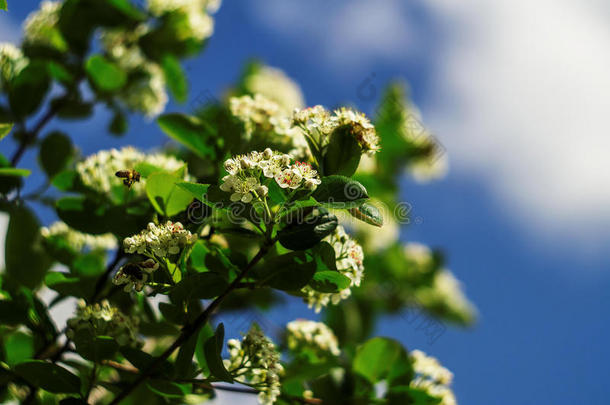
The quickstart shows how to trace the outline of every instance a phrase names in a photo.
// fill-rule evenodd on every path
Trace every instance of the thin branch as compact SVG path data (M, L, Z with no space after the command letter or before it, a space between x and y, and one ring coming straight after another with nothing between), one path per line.
M169 347L146 368L141 371L140 375L116 396L110 405L114 405L118 404L143 382L166 360L182 345L206 323L211 315L228 295L238 286L241 281L247 274L266 254L270 248L275 243L275 239L265 243L246 267L236 278L221 295L216 298L193 322L184 326L181 333L171 346Z
M45 114L41 118L31 131L27 132L21 142L18 148L13 156L11 160L11 165L15 167L23 155L25 151L31 143L35 140L39 133L42 129L55 115L58 111L60 107L60 101L58 103L51 105Z

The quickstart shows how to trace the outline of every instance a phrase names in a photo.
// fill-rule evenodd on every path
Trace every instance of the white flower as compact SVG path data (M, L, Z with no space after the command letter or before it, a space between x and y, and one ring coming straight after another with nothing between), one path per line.
M137 318L132 318L125 315L118 310L118 308L111 306L108 301L104 300L101 304L86 305L85 300L80 300L76 312L76 317L72 318L67 321L67 329L66 334L68 338L73 339L78 331L86 330L95 336L109 336L113 338L122 346L130 346L134 347L139 345L137 334Z
M43 1L39 9L29 14L24 24L24 38L26 43L37 45L51 46L61 51L67 50L67 45L61 34L57 28L57 24L59 20L59 13L62 6L62 2L56 1Z
M302 108L304 105L304 99L299 85L290 78L281 70L267 66L257 66L252 73L247 76L244 81L244 86L247 91L252 94L260 94L266 98L276 103L283 110L287 113L291 112L294 108Z
M225 161L224 166L229 174L222 179L220 190L231 193L231 201L241 201L245 203L251 202L254 197L261 198L267 195L268 187L260 183L265 178L274 178L281 188L297 189L302 187L313 191L321 181L316 171L307 163L299 162L292 164L290 155L274 152L268 148L262 152L254 151L244 155L237 155Z
M299 110L298 108L293 112L292 123L300 128L312 137L322 146L328 143L330 134L339 127L346 127L352 136L354 136L361 148L362 152L371 155L379 151L379 137L377 136L375 128L365 115L348 108L343 107L334 111L332 115L321 106L318 105L313 107Z
M192 38L201 41L211 36L214 28L214 22L209 14L215 13L220 6L220 0L148 0L148 8L151 13L156 16L161 16L169 13L178 14L186 18L181 21L184 25L181 32L180 32L184 39Z
M291 126L288 118L280 108L278 104L273 101L268 99L261 94L255 94L254 97L247 95L239 97L231 97L229 100L229 107L232 114L234 116L244 124L246 139L250 139L254 132L258 132L271 133L277 135L293 136L296 132Z
M21 72L21 71L28 63L28 59L23 56L21 49L16 47L10 43L0 43L0 91L4 88L4 84L10 81Z
M59 221L54 223L49 227L45 227L41 228L41 234L44 238L49 240L57 238L60 238L66 241L66 243L76 251L82 251L83 249L96 250L112 250L116 248L118 244L116 237L110 233L99 235L93 235L80 232L71 228L63 222Z
M244 179L234 175L228 175L223 178L223 183L220 187L221 190L227 192L231 192L230 200L234 202L240 201L246 203L252 202L254 195L252 194L262 187L257 179L253 177L248 177Z
M417 271L431 271L430 267L433 262L433 254L431 249L427 246L420 243L415 242L411 242L404 245L403 252L407 261L408 262L413 264Z
M123 246L126 253L136 253L152 257L163 258L170 254L175 254L179 253L181 249L188 245L193 244L197 239L197 235L193 235L190 231L184 229L180 222L174 222L168 221L164 224L158 226L153 223L149 223L147 228L136 235L124 239Z
M133 29L129 30L121 28L115 29L106 29L102 31L101 38L102 47L109 58L115 62L120 67L127 72L142 68L146 65L153 62L149 61L142 51L138 43L139 39L149 31L149 26L142 24Z
M145 162L166 171L173 172L183 167L186 163L179 160L174 157L159 153L151 154L145 154L130 146L126 146L118 150L116 149L104 150L90 156L76 165L76 169L83 184L89 188L99 193L110 194L115 189L124 187L122 180L115 175L116 171L132 170L140 163ZM131 188L136 195L145 195L145 180L133 184ZM185 181L190 177L185 173Z
M137 79L130 81L128 86L120 93L119 97L130 110L142 112L149 117L154 117L163 112L168 101L168 96L165 89L165 76L160 66L153 63L149 63L143 67L142 74Z
M416 299L425 307L443 307L456 314L461 318L467 320L472 320L476 315L476 310L463 293L461 284L451 271L445 269L441 269L435 274L431 286L421 288L416 291Z
M257 325L253 325L241 341L234 339L230 339L227 343L229 354L229 359L224 360L225 366L238 382L246 383L259 391L258 399L260 404L267 405L271 405L276 401L281 392L280 376L283 372L283 368L280 362L280 356L273 342L267 337L263 333Z
M138 263L129 263L121 267L114 277L112 282L116 285L125 285L124 290L126 292L133 290L140 292L148 280L149 276L156 270L158 269L159 265L154 259L147 259L146 261Z
M338 345L338 341L332 330L324 323L307 320L299 319L294 321L289 322L286 327L287 331L286 341L289 349L293 351L298 352L305 348L313 351L322 358L329 353L337 357L340 353Z
M359 287L364 276L364 265L363 267L364 254L361 246L347 235L342 226L337 226L336 231L323 240L331 244L335 251L337 270L350 279L350 286L336 293L324 293L316 291L309 286L305 286L302 291L305 295L305 299L310 308L314 307L316 313L320 312L322 307L326 306L330 303L335 305L347 298L351 295L351 287Z
M436 358L427 355L421 351L417 350L413 350L410 355L413 366L415 377L410 384L412 387L425 390L430 395L439 398L441 405L456 405L457 403L454 395L449 386L453 379L453 374L447 369L440 364Z

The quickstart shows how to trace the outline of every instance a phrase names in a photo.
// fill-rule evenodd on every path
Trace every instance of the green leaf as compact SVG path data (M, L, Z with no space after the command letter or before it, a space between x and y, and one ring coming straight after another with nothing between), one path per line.
M157 212L167 217L173 216L186 209L193 199L191 193L175 185L182 179L170 173L157 172L150 175L146 181L146 193Z
M365 202L357 207L350 208L348 211L352 216L368 224L379 227L383 227L383 217L381 213L378 208L371 204Z
M27 177L31 174L31 170L26 169L12 168L0 168L0 176L4 176L23 177Z
M26 323L28 320L28 308L15 301L8 300L0 300L0 323L4 325L17 325Z
M414 405L439 405L443 402L442 398L433 396L428 393L428 389L424 387L420 388L413 387L406 385L397 385L393 386L390 386L387 392L386 397L390 404L395 403L408 403Z
M39 159L40 164L47 175L51 179L59 172L66 168L73 155L73 147L70 138L60 132L54 132L45 137L40 146Z
M105 233L109 231L108 213L106 208L98 203L83 196L67 196L59 199L56 203L56 210L59 218L65 222L71 227L85 233L98 234Z
M336 208L351 208L359 206L369 197L364 186L357 181L345 176L334 175L322 178L321 183L312 194L312 197L320 203Z
M398 341L392 339L381 337L376 337L369 340L359 347L353 362L353 368L355 372L360 374L374 384L380 381L385 380L391 381L399 377L403 377L409 379L412 374L412 368L410 360L406 351Z
M14 369L15 373L23 378L33 386L42 388L47 391L54 393L78 393L80 390L80 379L65 368L48 362L33 360L16 365Z
M198 334L193 334L186 343L182 345L178 353L175 363L175 367L176 377L181 378L194 378L197 373L196 367L193 362L193 358L195 351L198 339Z
M72 83L74 80L74 76L60 64L51 60L48 64L48 69L51 76L53 78L56 80L66 84Z
M135 367L140 370L145 369L157 360L155 357L139 349L127 346L125 346L120 348L121 354ZM172 364L168 361L164 361L157 369L161 373L166 375L170 374L173 370Z
M89 78L96 88L106 92L111 92L119 90L126 84L127 78L126 74L115 64L109 61L101 55L93 55L86 61L86 70Z
M13 123L0 123L0 140L1 140L8 135L11 131L14 125Z
M59 190L63 191L67 191L73 189L78 179L78 173L74 170L65 170L56 174L52 179L51 184Z
M109 125L109 131L114 135L122 135L126 133L128 128L128 122L125 114L120 111L116 111Z
M206 197L207 192L210 185L196 183L190 182L177 182L176 185L190 193L192 197L204 203L209 204L209 203Z
M158 120L158 124L165 133L172 138L185 146L200 157L205 158L215 158L215 149L209 138L211 134L209 133L201 120L195 117L183 114L173 113L161 116ZM210 144L205 143L210 141Z
M72 268L73 272L79 275L86 276L94 276L101 275L105 270L105 264L106 260L105 255L98 252L89 252L79 256L73 261Z
M188 393L188 391L184 385L178 384L170 381L158 379L153 379L146 383L147 387L154 393L163 397L176 399L184 397L184 395Z
M81 297L90 295L88 290L92 289L93 282L89 288L87 288L86 283L87 280L81 280L81 278L71 276L65 273L57 272L48 272L44 280L46 286L56 291L60 294L66 296L70 296Z
M202 273L197 273L187 276L174 287L170 293L170 297L174 303L178 303L187 302L194 299L210 299L216 297L225 291L228 286L227 281L221 276L215 273L209 272Z
M338 175L351 176L356 172L361 158L362 150L355 136L352 134L349 126L343 126L334 130L330 136L330 140L324 158L323 173L325 176L332 175Z
M288 249L295 250L305 250L313 247L323 239L334 231L338 224L337 217L324 210L319 209L317 213L312 214L305 218L296 218L277 233L281 245Z
M178 59L170 54L166 54L163 58L162 65L166 81L170 90L174 97L178 102L183 103L187 100L188 94L188 83Z
M204 351L207 365L214 377L221 381L232 383L233 379L231 375L225 367L222 359L221 354L224 343L224 327L222 323L220 323L217 328L213 336L207 339L204 345Z
M118 343L111 337L107 336L96 336L86 329L82 329L77 331L74 337L74 342L76 347L76 351L84 358L100 364L101 360L112 359L118 351L119 347Z
M210 337L214 335L214 331L208 322L201 329L197 336L197 341L195 351L195 355L198 364L203 376L207 378L210 374L210 372L205 355L204 347L205 343Z
M86 102L76 97L71 98L57 98L50 101L51 107L56 111L59 118L66 119L83 119L89 117L93 112L93 104L89 102Z
M37 219L29 209L24 206L12 208L10 214L10 218L5 245L5 251L9 253L5 256L6 268L6 272L19 282L28 287L33 288L39 285L43 278L50 264L50 260L45 253L41 244L40 227Z
M183 309L174 304L169 303L165 302L161 302L158 306L160 312L166 320L172 323L180 325L184 323L185 319L185 313Z
M4 350L6 354L6 363L10 366L14 366L14 365L32 358L34 354L34 344L32 335L17 331L6 338L4 342Z
M5 0L0 0L0 10L2 10L7 11L8 9L7 5L7 1Z
M254 273L256 277L265 281L265 285L281 290L288 291L298 291L310 281L316 269L316 262L304 252L292 252L282 255L273 257L265 261L263 265L259 266Z
M60 401L59 400L59 405L87 405L89 404L85 401L81 399L73 397L68 397L70 398L65 398Z
M315 290L320 292L329 293L335 293L345 289L349 287L352 281L346 276L337 271L319 271L314 274L312 279L309 281L309 285Z
M24 117L33 113L38 109L50 86L50 80L46 64L42 62L32 62L27 66L12 80L9 95L9 100L12 111L19 117Z

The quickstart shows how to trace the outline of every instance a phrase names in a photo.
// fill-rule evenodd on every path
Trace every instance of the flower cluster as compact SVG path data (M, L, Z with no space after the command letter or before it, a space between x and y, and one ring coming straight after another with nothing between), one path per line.
M457 403L454 395L449 386L453 379L453 374L447 369L440 364L436 358L429 356L418 350L413 350L410 355L413 366L415 377L410 384L412 387L424 390L430 395L440 399L440 405L456 405Z
M434 260L432 250L427 246L423 244L415 242L411 242L403 245L403 252L406 262L412 266L416 271L424 272L429 271Z
M300 128L311 136L318 140L318 143L322 146L328 142L330 134L338 128L345 128L349 129L350 134L355 137L363 152L372 155L380 150L379 139L374 126L364 114L345 107L336 110L331 114L323 107L319 105L304 109L296 109L293 113L292 123Z
M57 1L43 1L40 6L40 9L29 14L24 24L24 38L26 43L34 45L39 45L53 47L60 51L66 51L67 45L57 26L59 19L62 3Z
M160 66L153 63L149 63L142 68L140 74L136 79L129 83L125 89L121 91L120 97L127 107L134 111L139 111L150 117L154 117L162 113L168 101L168 96L165 89L166 83L164 74Z
M250 139L253 133L258 131L266 133L271 133L279 135L292 135L295 131L291 127L289 119L284 114L279 105L261 94L255 94L254 97L247 95L229 98L229 107L233 116L243 123L245 131L246 138Z
M103 49L107 56L121 68L126 71L137 69L150 62L142 51L138 43L141 37L149 31L149 27L145 24L140 24L135 29L129 30L122 28L107 29L102 31L100 40Z
M321 308L328 305L331 301L334 306L344 299L348 298L351 294L351 287L359 286L364 275L364 268L363 264L364 256L362 247L347 234L342 226L338 226L334 232L323 240L327 242L335 249L336 262L338 271L349 278L351 282L349 287L336 293L325 293L316 291L309 286L305 286L302 290L309 307L314 307L316 312L320 312Z
M155 62L146 58L139 45L139 39L149 31L149 27L143 23L131 30L121 29L110 29L103 31L101 38L102 46L107 56L126 72L130 75L130 82L119 94L119 98L130 110L142 112L151 118L163 112L168 101L168 97L165 89L166 85L165 78L162 68Z
M304 99L299 85L290 78L281 70L267 66L256 66L253 72L245 77L244 82L244 87L248 93L261 95L277 104L279 108L288 113L297 108L302 108L304 105Z
M224 360L225 366L238 382L246 383L259 391L258 399L261 404L268 405L273 404L277 399L281 391L280 376L283 372L283 368L280 362L280 355L274 343L267 337L264 334L257 325L252 325L250 329L241 341L234 339L228 340L227 344L230 357Z
M338 341L332 330L324 323L307 320L299 319L294 321L289 322L286 327L287 331L286 340L288 348L294 352L300 352L304 349L312 351L319 357L323 358L330 354L337 357L340 353L338 345Z
M90 156L76 165L76 169L84 185L100 193L111 193L113 189L122 188L123 184L121 180L114 175L117 171L134 169L137 164L145 162L162 170L171 171L175 171L183 167L185 163L171 156L159 153L155 154L145 154L132 147L127 146L120 149L103 150ZM143 182L139 182L134 184L132 188L136 195L144 195L145 189Z
M220 6L221 0L148 0L148 8L151 13L156 16L168 16L175 19L181 23L181 36L180 40L193 39L200 41L207 39L212 35L214 28L214 22L210 14L215 13Z
M136 253L147 256L163 258L170 254L175 254L179 253L181 249L193 243L197 240L197 236L186 230L180 222L174 222L168 221L164 224L158 226L153 223L149 223L146 229L142 231L138 234L124 239L123 246L126 253Z
M442 269L435 274L431 285L416 290L416 298L423 306L433 308L442 308L446 311L458 317L462 320L472 320L476 315L476 310L463 293L461 283L450 270Z
M137 319L125 315L117 308L110 305L108 301L104 301L100 304L86 305L84 300L80 300L78 305L75 317L68 320L66 336L72 340L79 331L86 330L95 336L109 336L113 338L122 346L130 346L134 347L139 345L137 334Z
M132 289L138 292L142 291L143 288L152 273L159 268L159 264L154 259L147 259L146 261L135 263L129 263L121 267L114 277L112 282L116 285L125 285L124 291L129 293Z
M251 202L255 197L262 198L266 196L269 188L261 183L261 177L274 179L281 188L288 188L294 190L302 188L312 191L322 182L317 173L309 164L302 162L291 164L292 156L276 152L268 148L262 152L254 151L244 155L239 155L225 161L224 166L229 174L222 179L220 190L231 193L230 201L241 201L245 203Z
M20 48L15 47L12 43L0 43L0 91L2 91L4 84L9 82L27 65L28 61L24 56Z
M57 221L50 226L41 228L41 234L46 240L61 239L68 245L76 251L82 251L83 249L96 250L112 250L116 248L118 243L116 237L110 233L99 235L94 235L83 233L69 227L68 225L61 221Z

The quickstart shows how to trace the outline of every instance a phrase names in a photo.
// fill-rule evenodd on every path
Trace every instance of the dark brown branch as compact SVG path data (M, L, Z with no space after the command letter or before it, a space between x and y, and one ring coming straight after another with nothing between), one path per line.
M25 151L32 142L34 142L39 133L42 129L55 115L58 111L61 103L57 103L50 106L46 113L45 113L31 131L26 132L23 139L22 139L18 148L13 156L11 160L11 164L14 168L16 166L23 155Z

